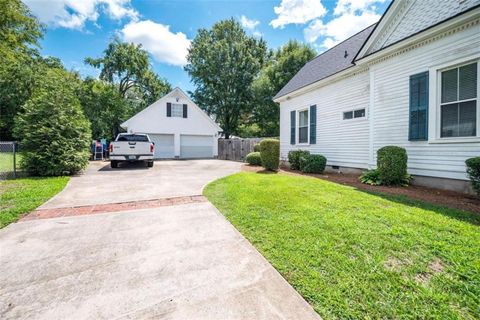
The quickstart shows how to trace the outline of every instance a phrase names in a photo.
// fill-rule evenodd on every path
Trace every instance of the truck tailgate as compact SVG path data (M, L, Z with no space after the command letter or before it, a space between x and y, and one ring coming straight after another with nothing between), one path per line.
M150 148L151 142L135 141L115 141L117 142L112 142L113 148L111 155L151 155Z

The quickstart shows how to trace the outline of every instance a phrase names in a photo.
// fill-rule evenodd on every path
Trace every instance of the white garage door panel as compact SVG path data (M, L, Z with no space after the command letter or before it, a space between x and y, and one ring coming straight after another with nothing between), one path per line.
M174 136L172 133L171 135L167 134L148 134L151 139L155 144L154 148L155 152L155 158L174 158Z
M181 158L209 158L213 157L213 136L188 135L181 135L181 154Z

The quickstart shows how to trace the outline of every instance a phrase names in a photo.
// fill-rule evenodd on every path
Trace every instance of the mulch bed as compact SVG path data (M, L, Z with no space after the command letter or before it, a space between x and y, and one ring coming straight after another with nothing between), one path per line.
M407 197L411 199L423 201L451 208L480 213L480 199L473 196L451 191L437 189L413 185L405 187L373 186L361 183L357 174L334 173L312 174L304 174L298 171L293 171L284 167L279 170L280 173L295 175L304 175L330 181L344 185L351 186L361 190L392 195L399 195ZM241 167L243 171L267 173L262 167L256 166L245 165Z

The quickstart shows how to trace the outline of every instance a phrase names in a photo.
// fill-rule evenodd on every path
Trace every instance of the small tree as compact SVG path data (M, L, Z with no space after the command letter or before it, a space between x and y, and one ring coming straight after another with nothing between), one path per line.
M18 115L15 120L14 134L20 142L20 146L23 152L22 166L29 173L33 175L48 176L71 175L86 167L88 163L91 134L90 125L83 113L79 101L75 95L78 89L79 81L75 75L58 68L53 68L46 71L44 79L34 91L31 97L24 106L23 112Z

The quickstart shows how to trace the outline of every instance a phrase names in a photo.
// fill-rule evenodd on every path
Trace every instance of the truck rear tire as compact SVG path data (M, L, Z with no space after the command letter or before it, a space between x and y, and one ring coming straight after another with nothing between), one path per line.
M112 160L111 163L111 168L118 168L118 162L114 160Z
M147 163L147 167L153 167L154 166L154 162L152 161L148 161Z

